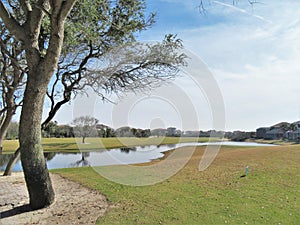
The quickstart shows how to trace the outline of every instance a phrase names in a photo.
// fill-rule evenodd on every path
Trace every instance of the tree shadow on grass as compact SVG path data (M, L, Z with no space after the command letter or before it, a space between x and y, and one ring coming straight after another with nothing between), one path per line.
M25 205L19 206L12 209L10 209L6 211L0 212L0 221L2 218L6 218L21 214L28 212L33 211L30 206L31 205L27 204Z

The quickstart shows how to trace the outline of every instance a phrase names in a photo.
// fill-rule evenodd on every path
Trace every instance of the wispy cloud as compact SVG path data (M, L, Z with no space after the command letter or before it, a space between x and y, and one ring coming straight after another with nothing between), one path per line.
M247 15L250 16L254 17L258 19L268 23L272 23L272 21L268 20L263 17L262 16L251 13L250 13L244 9L238 7L232 4L228 4L223 2L217 1L213 1L213 3L227 7L231 9Z
M223 92L226 106L228 129L247 129L252 130L261 125L268 125L283 120L291 121L297 120L300 115L300 85L300 68L299 64L300 56L300 20L298 16L300 12L300 2L290 1L274 1L268 5L258 6L252 11L250 6L241 5L238 7L234 5L215 0L209 10L209 15L205 16L199 15L199 20L208 19L209 23L189 28L178 27L176 32L184 41L185 45L199 55L208 65L214 73ZM191 9L190 13L197 13Z
M199 56L212 70L223 94L226 106L227 126L228 130L241 129L254 130L257 126L270 125L282 120L292 121L300 119L300 90L299 86L300 80L300 18L300 1L288 0L284 1L276 0L269 4L255 7L253 11L247 3L238 6L230 4L231 0L223 1L214 0L207 10L208 14L202 15L196 10L197 0L156 0L147 2L160 12L157 25L148 31L143 38L149 40L158 40L168 32L176 33L184 42L185 46ZM198 103L194 105L202 112L207 107L186 80L180 80L181 84L186 86L192 99L196 99ZM210 124L206 121L211 121L205 110L201 119L205 123L201 129L208 129ZM137 115L134 121L146 121ZM102 109L106 112L103 116L111 114ZM143 123L137 122L136 126Z

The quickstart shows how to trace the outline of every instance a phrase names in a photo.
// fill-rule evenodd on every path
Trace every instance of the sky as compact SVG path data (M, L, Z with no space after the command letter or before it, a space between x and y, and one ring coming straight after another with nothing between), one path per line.
M198 0L147 0L148 7L147 12L157 12L156 23L148 30L139 35L138 40L143 41L161 41L165 34L172 33L182 40L186 50L192 61L189 69L170 84L166 85L159 89L147 94L130 95L116 100L116 105L109 103L104 103L93 96L78 98L71 104L63 108L54 119L63 124L70 123L74 117L87 114L97 117L100 122L116 128L122 126L130 126L153 129L160 127L164 128L172 126L185 130L207 130L212 129L252 131L259 127L270 126L282 121L293 122L300 119L300 1L261 0L262 4L249 5L247 0L239 0L234 6L230 0L217 1L205 0L205 12L199 12Z

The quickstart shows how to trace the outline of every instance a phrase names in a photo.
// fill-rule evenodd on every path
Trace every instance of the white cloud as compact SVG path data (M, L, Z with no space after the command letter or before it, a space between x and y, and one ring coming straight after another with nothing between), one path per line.
M282 120L292 121L299 119L300 113L300 90L299 86L300 80L299 73L300 75L300 23L297 15L300 15L300 7L299 3L292 4L287 2L286 4L282 3L274 2L274 5L269 5L259 12L259 15L264 15L264 19L260 21L253 21L246 11L232 8L250 17L245 19L242 14L236 17L236 23L217 23L213 25L194 29L188 29L179 31L179 36L183 38L188 47L198 54L208 65L213 71L221 89L225 100L227 119L227 128L231 130L236 129L244 129L253 130L259 126L272 124ZM272 21L272 23L266 23L265 20Z
M242 76L239 74L227 72L220 70L214 70L225 100L227 120L227 125L229 129L248 129L252 130L259 126L272 124L282 120L286 120L290 121L297 120L300 112L299 98L300 94L299 84L300 80L299 76L300 70L295 61L278 61L272 65L267 65L263 67L248 67Z
M172 31L181 38L186 46L200 57L211 68L222 91L226 108L227 122L227 129L253 130L258 127L272 124L284 120L288 121L299 120L300 114L300 37L300 18L300 1L274 1L268 4L255 6L252 13L252 8L245 2L233 7L223 4L219 1L213 1L218 3L210 6L208 15L201 15L195 9L198 1L190 0L163 0L166 2L177 3L173 6L183 5L193 13L198 15L199 20L194 21L194 26L185 28L181 25L177 27L172 27ZM143 103L136 110L135 114L130 114L129 118L135 126L146 127L146 118L155 119L161 115L155 114L155 106L162 115L169 114L158 105ZM199 98L198 92L186 81L178 79L182 88L186 87L189 98L198 100L194 104L201 115L201 123L202 129L209 129L210 121L209 112L202 109L208 107L203 96ZM155 40L158 36L162 37L169 29L168 20L160 21L159 27L154 27L144 37ZM171 115L165 119L167 126L173 124L168 118L177 118ZM146 109L150 107L144 118L141 112ZM102 109L107 113L104 115L109 115L109 110ZM203 25L202 20L209 22ZM185 18L181 18L183 25ZM154 113L150 115L151 109ZM232 1L222 1L228 3ZM110 121L108 117L105 121ZM169 10L172 10L171 4Z

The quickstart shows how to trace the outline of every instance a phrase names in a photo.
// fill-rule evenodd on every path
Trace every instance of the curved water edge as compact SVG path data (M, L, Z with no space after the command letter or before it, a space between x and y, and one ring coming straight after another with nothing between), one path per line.
M89 166L103 166L112 165L129 164L144 163L149 162L155 159L163 158L165 152L169 151L176 148L190 146L220 145L229 146L254 147L260 147L277 146L273 144L264 144L253 142L240 142L224 141L224 142L184 143L173 144L167 145L160 145L140 146L123 148L109 149L110 150L103 149L96 151L91 152L73 153L70 152L66 153L54 153L56 152L45 153L45 157L47 161L47 165L49 169L68 168L74 167ZM11 155L0 155L0 171L4 170L9 159ZM13 171L22 171L21 163L22 162L18 161L15 166Z

